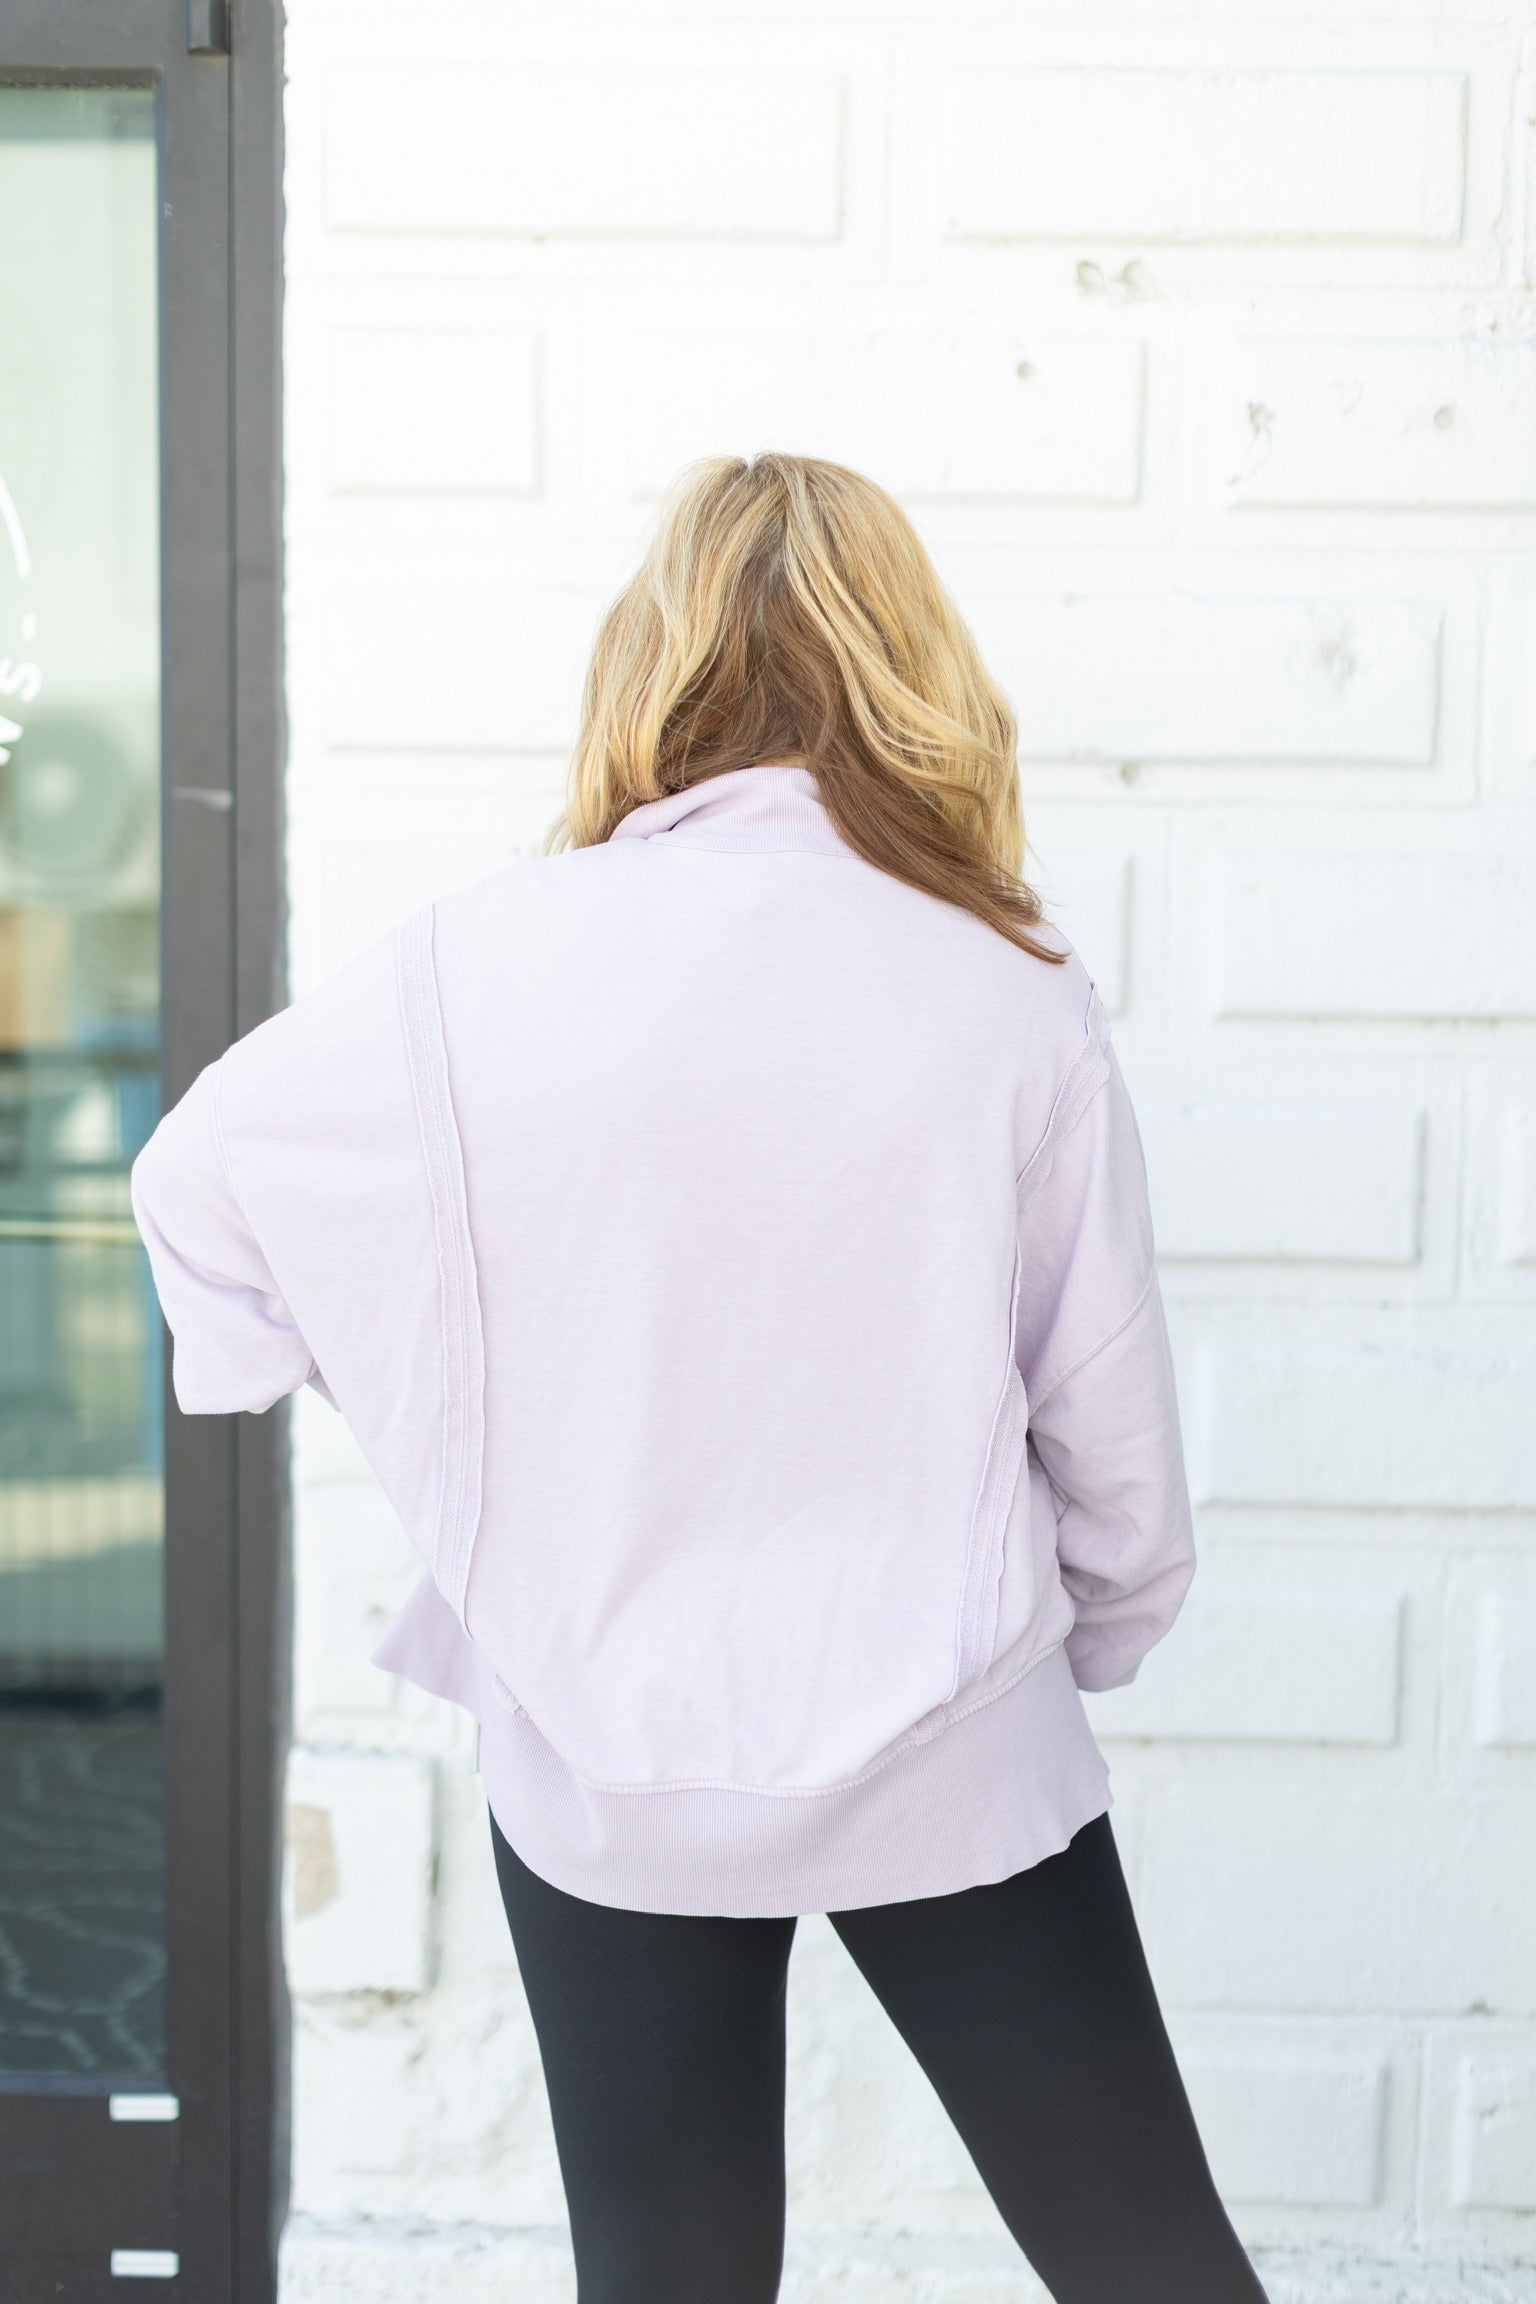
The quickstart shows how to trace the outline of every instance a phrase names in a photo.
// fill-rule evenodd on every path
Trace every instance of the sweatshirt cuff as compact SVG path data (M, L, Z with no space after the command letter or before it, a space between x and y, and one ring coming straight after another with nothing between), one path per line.
M1084 1693L1098 1693L1129 1685L1136 1677L1143 1659L1142 1651L1128 1653L1094 1637L1090 1628L1080 1627L1064 1644L1076 1686Z

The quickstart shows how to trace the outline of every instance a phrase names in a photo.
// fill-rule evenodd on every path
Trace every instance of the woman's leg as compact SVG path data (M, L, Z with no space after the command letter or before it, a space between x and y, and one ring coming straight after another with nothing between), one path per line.
M1217 2196L1158 2006L1107 1816L1083 1828L1065 1851L1003 1882L947 1896L831 1915L833 1924L935 2087L1013 2235L1060 2304L1262 2304L1263 2292Z
M580 2304L773 2304L782 2271L784 2219L785 1986L794 1920L704 1918L638 1913L587 1903L544 1882L522 1863L491 1819L498 1876L542 2057L570 2217Z

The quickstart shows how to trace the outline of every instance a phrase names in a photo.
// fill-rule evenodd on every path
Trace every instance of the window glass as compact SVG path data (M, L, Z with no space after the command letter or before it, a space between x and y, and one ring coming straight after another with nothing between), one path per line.
M127 1167L157 1118L160 711L157 170L153 96L148 90L0 88L0 2084L91 2089L160 2072L164 2058L162 1637L162 1388L158 1315L128 1204Z

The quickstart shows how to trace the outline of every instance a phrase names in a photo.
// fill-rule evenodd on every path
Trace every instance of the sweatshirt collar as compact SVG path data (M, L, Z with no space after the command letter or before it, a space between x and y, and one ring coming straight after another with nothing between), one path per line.
M838 834L822 802L814 772L801 766L763 763L715 775L680 792L639 805L622 818L609 837L612 842L621 839L664 840L666 845L743 852L796 851L846 856L854 853Z

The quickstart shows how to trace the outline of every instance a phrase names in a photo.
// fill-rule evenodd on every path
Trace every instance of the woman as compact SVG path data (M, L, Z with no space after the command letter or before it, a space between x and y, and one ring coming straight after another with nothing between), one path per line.
M428 1569L375 1659L476 1713L500 1884L544 2059L584 2304L757 2304L776 2295L783 2251L784 1980L796 1914L825 1911L943 2099L1010 2229L1062 2304L1233 2304L1262 2295L1214 2192L1150 1984L1109 1827L1106 1776L1077 1692L1123 1684L1174 1619L1193 1570L1188 1504L1137 1131L1092 983L1023 880L1013 720L905 517L878 487L832 464L770 455L695 467L598 636L558 851L443 899L206 1068L135 1164L133 1201L173 1336L176 1395L188 1413L257 1410L308 1382L349 1420Z

